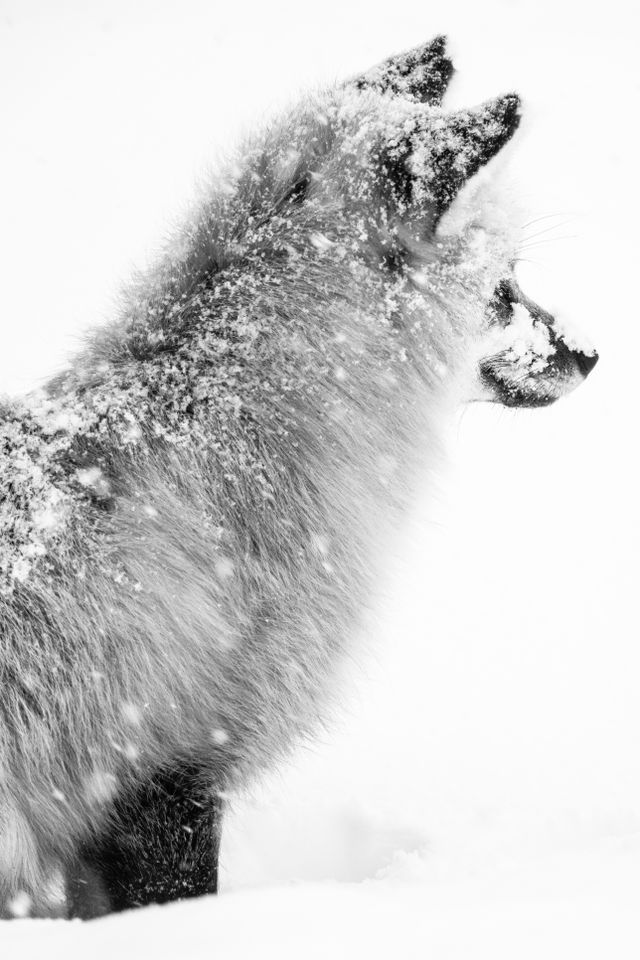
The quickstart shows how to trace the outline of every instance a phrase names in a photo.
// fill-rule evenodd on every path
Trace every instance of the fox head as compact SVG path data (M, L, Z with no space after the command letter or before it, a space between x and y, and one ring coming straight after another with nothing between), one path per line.
M511 406L547 406L580 383L597 361L595 350L576 341L556 318L521 292L514 273L518 245L512 229L505 229L505 219L488 217L480 202L460 227L457 198L476 173L501 151L517 130L522 112L519 97L511 92L471 109L446 112L441 105L453 68L441 36L427 44L390 59L325 96L310 100L274 135L272 152L262 142L237 182L228 188L231 195L253 193L249 230L242 235L245 244L253 228L288 252L300 251L299 236L311 237L320 257L359 259L386 275L388 288L395 280L397 290L420 292L454 305L450 321L455 329L465 314L464 334L475 342L475 381L468 399L485 399ZM409 310L412 323L430 323L418 307ZM402 325L401 311L391 319L393 328ZM227 219L237 223L237 211Z
M381 150L383 175L386 179L386 196L391 197L390 210L398 244L410 231L417 240L439 244L439 224L466 183L511 139L520 122L520 101L516 94L506 94L473 109L444 114L440 106L454 68L445 51L445 37L437 37L428 44L387 60L354 82L359 91L374 90L398 108L399 120L391 124L391 133ZM511 406L546 406L577 386L594 367L599 356L591 346L576 340L575 335L521 290L514 273L515 258L506 235L504 249L498 249L494 266L499 266L500 257L505 258L504 271L493 287L479 330L480 349L476 372L481 388L479 397ZM466 233L473 246L487 227L481 219L466 224Z
M391 215L398 238L409 229L416 239L438 243L439 224L466 183L511 139L520 122L520 100L515 94L506 94L473 109L444 114L440 106L454 68L445 51L445 38L437 37L428 44L387 60L354 82L360 91L374 90L397 106L401 100L400 121L382 149L383 173L387 178L387 196L392 196ZM515 255L507 248L499 252L506 259L503 275L497 280L486 305L483 327L479 329L481 348L476 370L481 387L480 397L510 406L546 406L578 385L599 359L594 349L576 341L551 314L524 294L514 275ZM466 226L473 239L473 224Z

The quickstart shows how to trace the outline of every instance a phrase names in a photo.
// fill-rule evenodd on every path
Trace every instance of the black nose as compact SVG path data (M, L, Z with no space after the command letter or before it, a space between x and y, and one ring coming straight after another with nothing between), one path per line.
M586 354L580 351L575 351L575 358L576 364L581 374L585 377L588 375L596 364L599 358L597 353L590 354Z

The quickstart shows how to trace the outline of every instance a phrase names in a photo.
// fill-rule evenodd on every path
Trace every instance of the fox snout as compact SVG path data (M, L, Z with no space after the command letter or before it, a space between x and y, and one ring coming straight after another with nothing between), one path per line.
M479 370L480 378L489 399L507 406L547 406L577 387L591 371L599 359L594 348L581 340L564 324L524 294L514 279L510 278L500 281L488 306L488 317L491 333L491 352L480 361Z

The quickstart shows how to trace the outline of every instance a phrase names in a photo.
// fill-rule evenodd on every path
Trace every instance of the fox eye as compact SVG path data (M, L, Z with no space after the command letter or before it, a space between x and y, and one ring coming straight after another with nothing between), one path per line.
M518 300L515 290L514 285L511 280L505 278L498 283L490 300L487 306L487 311L490 324L498 323L503 326L508 325L513 318L513 304Z

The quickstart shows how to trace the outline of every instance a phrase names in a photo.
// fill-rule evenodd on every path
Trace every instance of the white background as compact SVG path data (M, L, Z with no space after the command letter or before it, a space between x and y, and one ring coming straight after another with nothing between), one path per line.
M640 925L634 906L640 893L640 664L637 588L639 547L637 385L640 336L635 284L638 261L638 20L635 4L497 0L289 3L89 0L0 0L0 390L22 393L59 368L85 327L109 319L120 280L151 257L154 246L189 199L195 179L240 133L308 88L340 80L439 32L448 33L457 70L447 103L459 107L515 88L525 100L525 120L509 160L510 192L529 211L526 220L550 216L522 231L532 240L519 276L528 294L583 328L599 348L600 364L578 392L549 410L512 412L486 406L467 407L450 429L450 466L410 521L371 618L370 657L360 657L349 703L330 731L252 796L235 801L223 849L223 898L88 925L2 925L0 946L45 956L126 953L155 956L356 956L397 949L402 956L639 956Z

